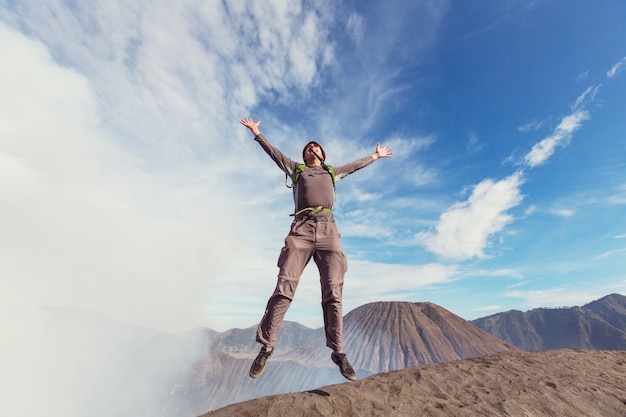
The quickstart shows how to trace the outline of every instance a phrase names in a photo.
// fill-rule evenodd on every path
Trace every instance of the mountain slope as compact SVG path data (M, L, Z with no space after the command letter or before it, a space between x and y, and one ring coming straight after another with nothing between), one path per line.
M612 326L622 330L626 330L626 297L618 294L612 294L585 305L585 308L592 311Z
M498 416L550 416L569 417L592 416L626 416L626 351L573 350L563 349L537 352L510 351L452 362L435 364L375 375L359 381L324 387L310 391L270 396L232 405L206 414L201 417L241 417L264 416L272 417L369 416L400 417L427 416L450 417Z
M577 307L557 309L535 309L527 312L511 311L497 314L472 321L473 324L494 336L519 348L530 351L563 348L608 349L626 349L626 297L618 294L612 294L581 307Z

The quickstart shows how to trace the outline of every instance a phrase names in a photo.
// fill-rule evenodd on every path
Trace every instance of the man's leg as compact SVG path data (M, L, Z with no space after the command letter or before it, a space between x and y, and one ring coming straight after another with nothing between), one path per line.
M344 280L344 276L347 264L345 254L340 250L317 250L314 256L315 261L319 268L322 297L322 306L326 338L326 345L335 351L342 352L342 331L343 327L342 296Z
M276 288L274 292L268 301L264 315L257 328L256 341L271 349L275 346L280 326L289 307L293 298L298 281L289 281L279 278ZM288 287L289 291L285 291Z
M317 236L318 240L316 250L314 254L314 260L319 270L322 295L322 304L327 346L335 351L342 352L342 317L342 296L345 272L347 271L347 260L340 243L340 235L334 222L320 223Z
M263 317L257 329L256 341L264 345L250 368L250 377L257 378L263 373L268 358L272 355L276 342L279 330L286 312L294 296L302 272L312 256L313 246L303 233L307 229L300 223L294 222L290 233L285 240L285 245L281 251L278 262L279 272L276 288L269 300Z
M300 277L305 267L309 261L312 255L313 246L301 237L290 234L285 240L285 245L282 249L278 262L279 271L277 283L274 292L268 301L264 315L257 329L256 341L269 348L273 348L275 346L280 326L295 294Z
M335 223L329 223L326 229L327 238L322 240L318 233L318 244L314 259L319 269L322 294L322 307L323 311L327 346L333 350L331 358L338 366L342 375L349 380L356 380L356 375L343 352L342 337L343 325L342 302L342 295L345 272L347 271L347 260L341 246Z

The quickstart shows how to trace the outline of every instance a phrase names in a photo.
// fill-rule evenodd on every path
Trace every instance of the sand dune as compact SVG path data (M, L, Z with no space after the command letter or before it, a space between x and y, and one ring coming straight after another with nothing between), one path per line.
M207 413L202 417L315 416L383 416L387 417L422 416L491 416L626 417L626 351L611 351L561 349L533 352L516 351L499 353L463 360L434 364L374 375L359 381L323 387L312 391L270 396L232 405Z

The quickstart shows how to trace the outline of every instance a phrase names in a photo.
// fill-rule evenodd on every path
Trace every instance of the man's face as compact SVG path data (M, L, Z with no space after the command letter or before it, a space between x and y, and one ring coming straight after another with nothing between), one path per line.
M325 153L322 147L313 140L305 145L303 152L303 158L306 164L310 166L313 165L321 165L323 160L325 159Z
M321 149L319 145L312 143L314 144L309 144L306 148L305 153L307 156L307 160L309 156L309 155L314 158L316 158L315 154L311 154L311 150L312 151L316 154L322 157L322 153Z

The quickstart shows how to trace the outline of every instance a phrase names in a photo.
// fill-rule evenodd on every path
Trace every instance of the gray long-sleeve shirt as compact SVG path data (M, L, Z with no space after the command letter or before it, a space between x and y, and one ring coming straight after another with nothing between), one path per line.
M317 207L319 206L332 209L334 206L334 200L335 194L331 176L327 170L321 166L307 166L301 174L294 187L294 200L296 212L308 207ZM280 169L293 179L293 176L299 163L291 159L274 146L260 133L254 138L277 165ZM335 173L335 180L338 181L350 174L373 163L375 159L371 156L367 156L341 166L333 166Z

